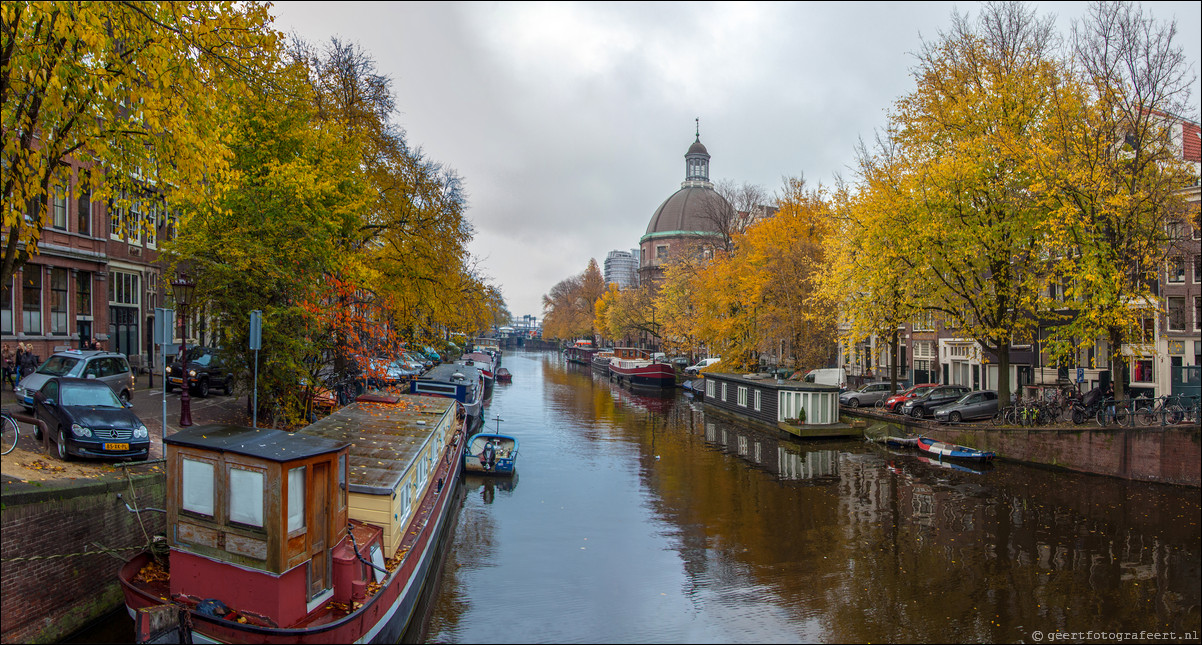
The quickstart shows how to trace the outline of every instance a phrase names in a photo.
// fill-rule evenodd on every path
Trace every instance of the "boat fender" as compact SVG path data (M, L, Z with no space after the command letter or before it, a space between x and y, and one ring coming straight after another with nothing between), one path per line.
M217 618L223 618L231 611L222 601L215 599L205 599L198 603L195 612L201 615Z

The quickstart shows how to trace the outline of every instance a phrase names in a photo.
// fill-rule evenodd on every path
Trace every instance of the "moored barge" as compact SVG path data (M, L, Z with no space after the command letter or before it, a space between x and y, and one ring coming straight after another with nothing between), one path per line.
M649 352L635 348L615 348L609 364L610 376L621 382L637 385L657 387L675 387L676 383L675 369L672 364L654 360Z
M397 642L406 629L441 542L461 468L467 418L460 404L450 399L408 395L369 395L299 432L215 425L191 427L166 438L168 553L160 564L151 553L142 553L120 569L119 579L142 640L148 637L147 618L175 614L180 638L186 635L195 642L266 643Z

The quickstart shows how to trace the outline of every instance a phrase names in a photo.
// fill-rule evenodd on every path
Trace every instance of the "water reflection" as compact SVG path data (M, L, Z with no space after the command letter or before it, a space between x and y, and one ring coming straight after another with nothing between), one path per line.
M1200 491L1016 466L958 468L858 441L800 442L706 416L704 407L677 394L627 390L587 368L565 364L553 354L507 355L515 385L496 394L492 408L523 441L523 486L486 493L487 482L464 482L468 490L427 639L452 642L771 641L1031 641L1031 631L1185 631L1199 629Z

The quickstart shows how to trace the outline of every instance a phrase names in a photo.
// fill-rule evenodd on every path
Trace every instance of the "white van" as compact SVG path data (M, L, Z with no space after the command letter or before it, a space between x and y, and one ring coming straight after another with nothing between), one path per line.
M694 375L699 373L701 369L720 362L720 358L707 358L702 360L698 363L685 369L686 374Z
M841 390L847 387L846 376L842 368L824 368L812 370L804 376L804 382L809 383L838 386Z

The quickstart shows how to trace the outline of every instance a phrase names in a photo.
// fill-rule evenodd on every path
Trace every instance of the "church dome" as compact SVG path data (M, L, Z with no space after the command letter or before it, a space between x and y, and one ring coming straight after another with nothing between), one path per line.
M691 145L686 154L703 154L708 156L708 152L705 146L698 140Z
M644 235L664 234L673 232L690 233L698 232L707 233L718 232L714 220L716 214L721 212L721 208L730 208L726 200L710 187L688 186L677 191L662 203L654 213Z

